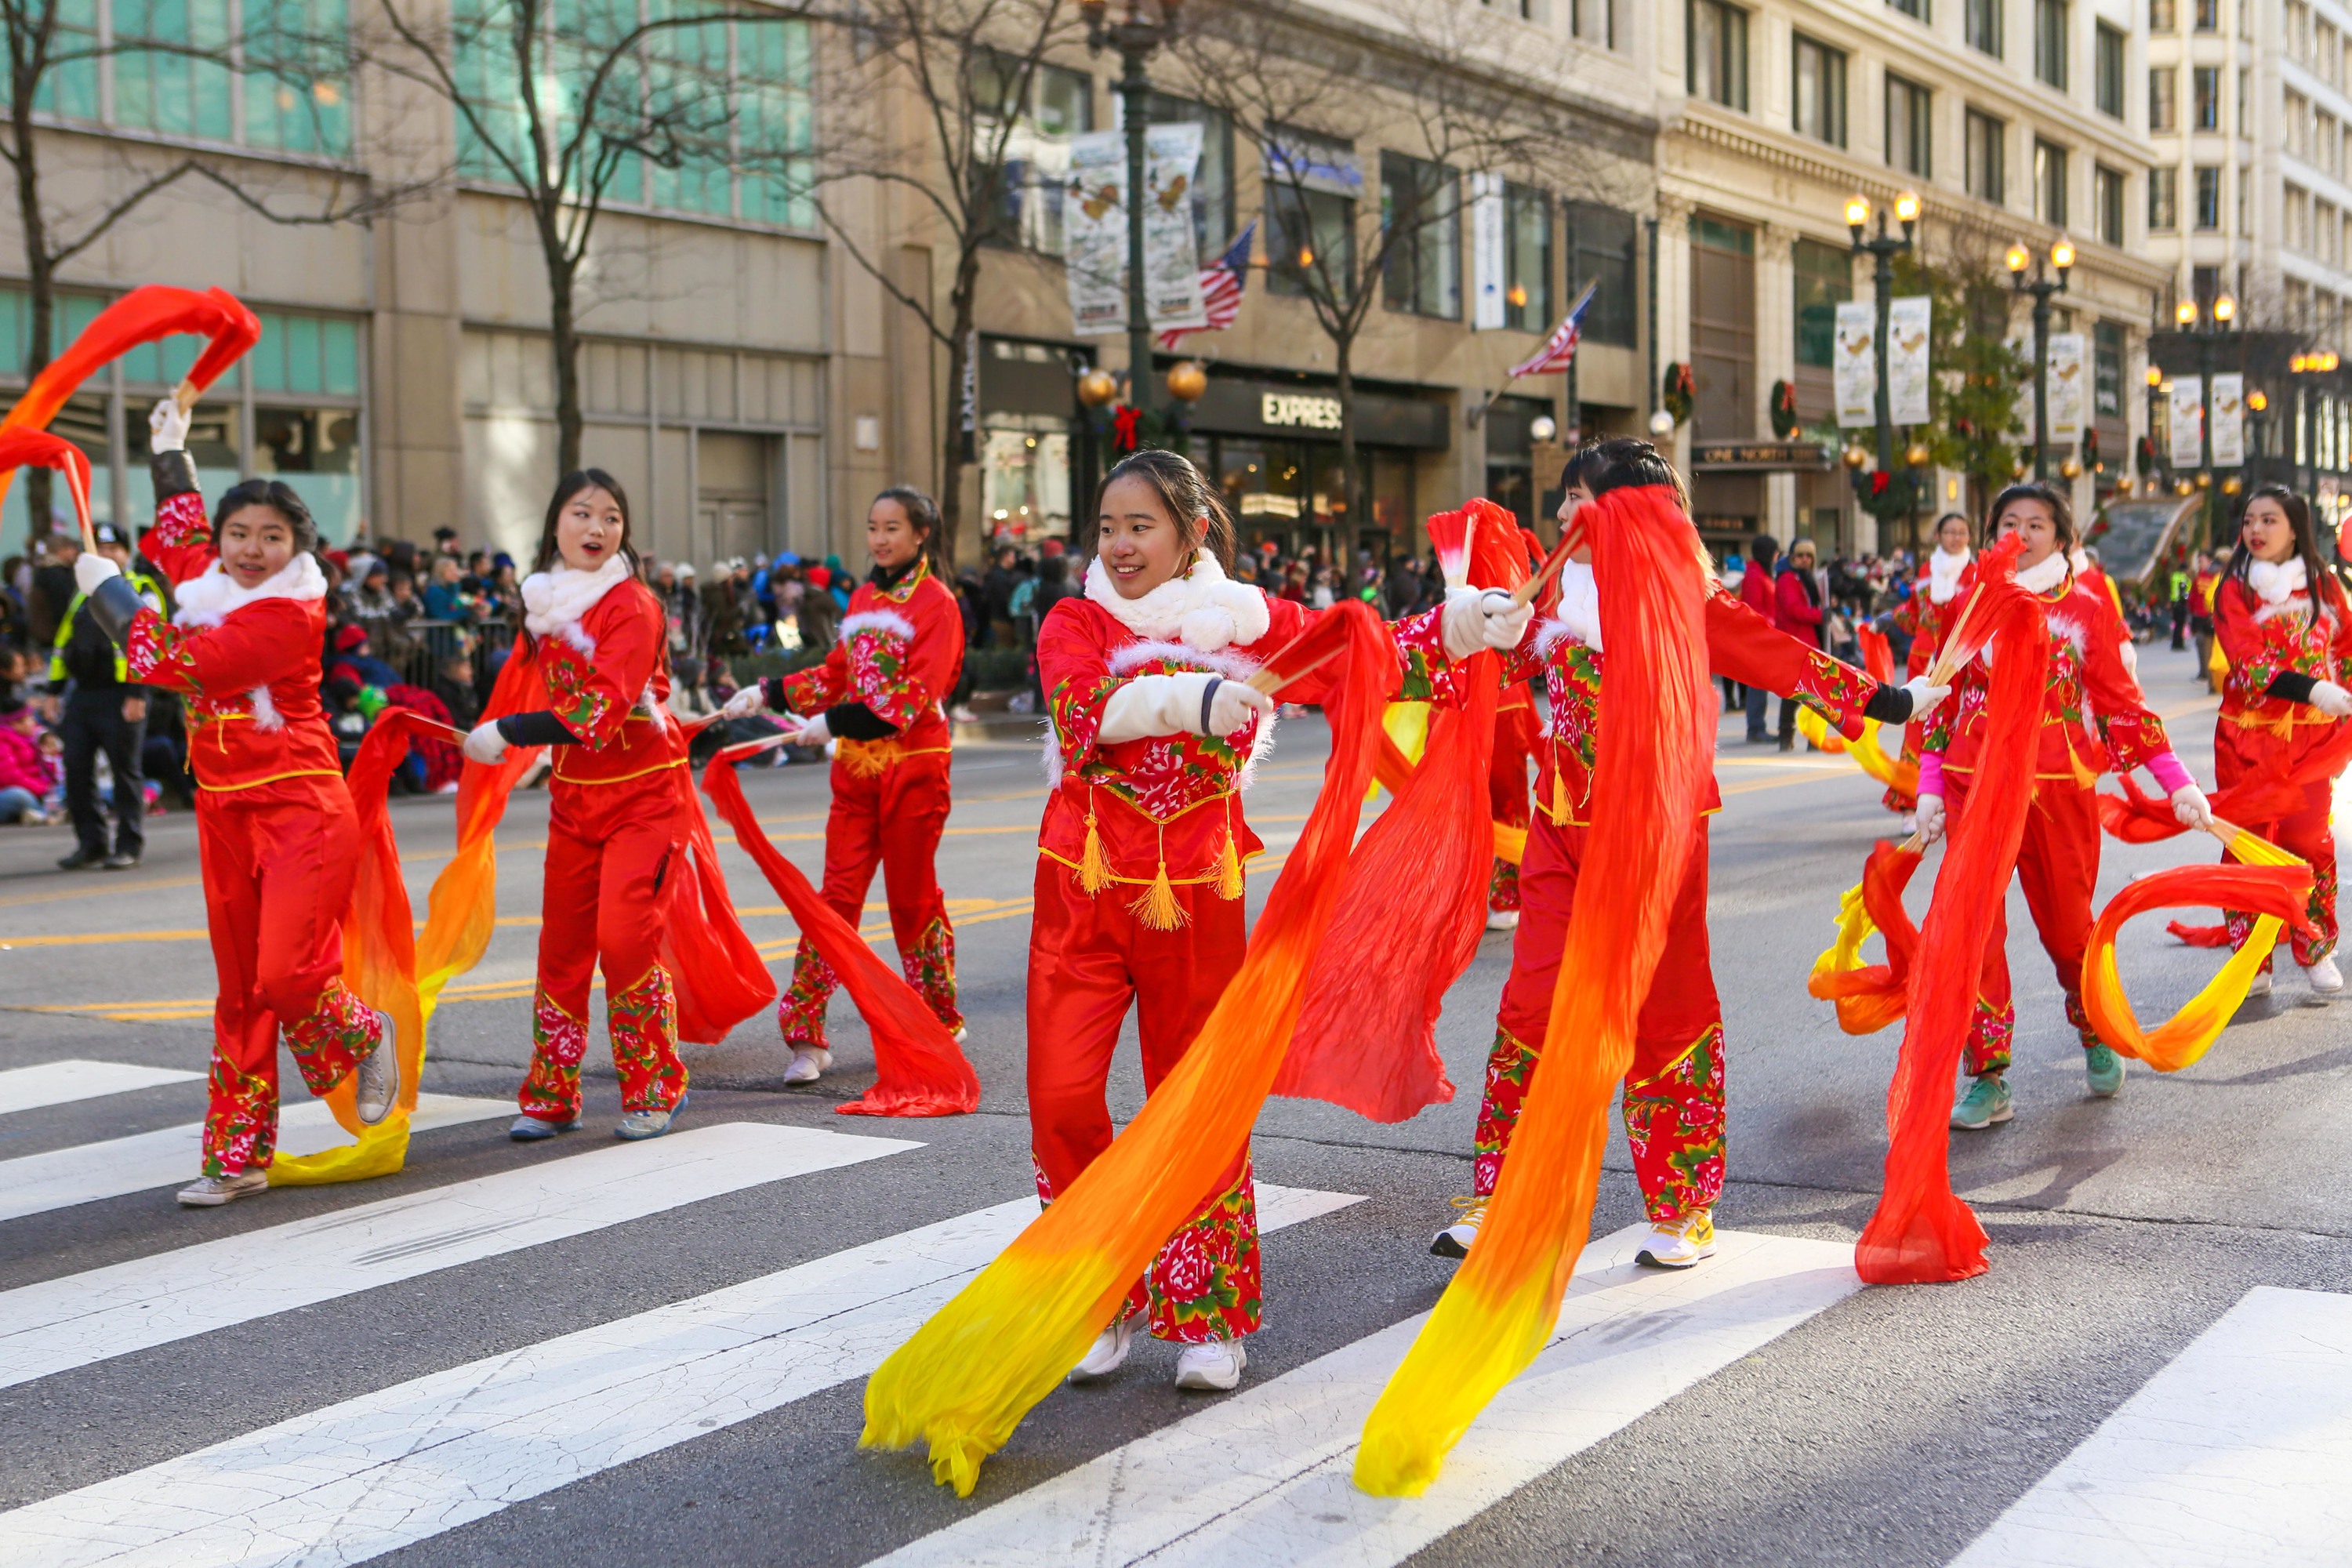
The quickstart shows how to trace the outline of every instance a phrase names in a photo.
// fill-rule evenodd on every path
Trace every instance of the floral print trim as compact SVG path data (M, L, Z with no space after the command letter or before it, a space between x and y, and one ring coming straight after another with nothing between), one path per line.
M568 644L551 638L542 640L544 678L554 716L590 751L602 751L622 737L624 725L607 722L611 715L611 699L592 681L591 673L582 668L581 658Z
M824 662L781 678L779 683L785 706L793 713L808 717L848 700L846 682L836 679L832 664Z
M1726 1162L1722 1026L1711 1025L1693 1046L1664 1071L1646 1080L1626 1082L1622 1099L1622 1118L1647 1215L1654 1226L1676 1224L1696 1211L1711 1209L1721 1196Z
M1150 1333L1158 1340L1187 1344L1236 1339L1256 1331L1262 1321L1262 1269L1252 1169L1246 1159L1237 1183L1209 1203L1164 1245L1145 1275Z
M1519 884L1520 867L1497 856L1493 861L1488 896L1488 908L1491 912L1511 912L1519 910L1522 906Z
M931 707L931 696L914 683L909 673L913 640L911 625L891 612L882 612L848 619L862 623L845 631L850 700L863 703L878 717L904 731Z
M634 984L618 992L608 989L608 1030L625 1111L671 1110L681 1100L688 1087L688 1071L677 1056L676 1001L671 979L662 965L656 963Z
M142 541L142 548L173 549L210 544L212 537L200 492L184 491L167 498L158 506L152 527Z
M954 935L944 915L939 915L926 926L911 950L902 953L902 968L908 982L950 1035L964 1026L964 1018L958 1008Z
M2064 994L2064 1012L2069 1022L2076 1028L2081 1045L2087 1049L2102 1043L2090 1019L2077 990L2068 989Z
M373 1052L383 1039L383 1019L338 981L329 981L310 1015L292 1025L281 1026L281 1034L302 1075L306 1086L313 1095L325 1095L349 1074L359 1060Z
M781 1035L789 1048L827 1049L825 1028L827 1004L838 981L825 962L803 937L797 945L791 984L778 999L777 1016Z
M198 633L195 629L175 626L152 611L142 609L133 619L125 645L123 658L128 679L135 684L154 685L187 693L201 694L194 655L189 644Z
M1490 1052L1479 1115L1474 1137L1473 1194L1483 1198L1491 1195L1531 1080L1539 1052L1504 1028L1498 1027Z
M580 1071L587 1043L586 1023L566 1013L541 989L533 1000L533 1056L517 1099L522 1114L558 1122L575 1120L581 1112Z
M244 1071L216 1052L212 1063L209 1079L209 1103L203 1131L203 1174L213 1177L230 1177L250 1168L267 1168L273 1161L278 1115L277 1087L270 1078Z
M1975 1078L2003 1071L2011 1065L2015 1016L2013 1003L1992 1004L1980 996L1976 1001L1966 1044L1965 1058L1967 1074Z

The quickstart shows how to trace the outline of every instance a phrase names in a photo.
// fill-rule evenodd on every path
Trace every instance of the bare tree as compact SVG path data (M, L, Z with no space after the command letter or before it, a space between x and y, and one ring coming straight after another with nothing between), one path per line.
M1013 165L1044 58L1078 38L1076 7L1060 0L869 0L827 86L830 101L861 106L856 119L837 113L827 126L816 166L817 214L842 247L948 354L940 488L942 542L951 560L962 516L961 471L968 459L956 406L973 365L975 311L983 253L1015 237L1008 217L1014 198L1046 195ZM906 199L908 239L926 240L948 258L946 299L939 301L927 277L919 289L896 274L845 206L845 187L859 184ZM920 130L911 137L897 132L888 107L901 94L909 98Z
M583 276L607 206L658 171L766 172L773 179L793 180L800 152L784 134L737 135L738 108L725 30L797 26L816 12L808 5L680 6L644 20L635 5L593 0L575 7L551 0L486 0L426 16L425 0L383 0L386 37L366 46L372 64L450 104L458 125L460 171L506 184L526 207L546 274L557 407L557 474L579 468L583 421L579 365Z
M1302 0L1259 0L1209 12L1179 48L1194 94L1226 117L1259 155L1271 286L1304 299L1334 353L1335 392L1341 407L1342 494L1355 516L1359 474L1355 374L1357 350L1379 303L1411 310L1447 247L1458 246L1465 185L1473 174L1533 180L1573 196L1611 196L1628 182L1618 167L1646 163L1648 153L1636 138L1560 100L1552 85L1573 79L1566 58L1530 58L1524 28L1510 29L1511 56L1504 57L1493 13L1433 0L1382 0L1359 23ZM1366 200L1378 178L1378 206Z

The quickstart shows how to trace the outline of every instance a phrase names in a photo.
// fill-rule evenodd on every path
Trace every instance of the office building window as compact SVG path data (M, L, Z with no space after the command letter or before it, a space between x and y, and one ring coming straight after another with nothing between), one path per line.
M2158 166L2149 170L2148 184L2147 224L2151 232L2172 232L2178 224L2177 169L2168 166Z
M2237 133L2242 137L2251 136L2252 132L2252 98L2250 69L2241 68L2237 78Z
M1792 116L1795 129L1800 133L1841 148L1846 143L1845 89L1846 55L1798 33L1793 39Z
M1852 252L1848 247L1800 239L1793 246L1796 359L1800 365L1833 368L1836 307L1853 299Z
M2221 128L2220 68L2200 66L2192 68L2192 82L2193 129L2202 132L2217 131Z
M1353 299L1357 200L1363 180L1351 143L1280 127L1265 153L1264 187L1268 231L1268 292L1344 301Z
M2063 229L2068 223L2068 155L2065 149L2037 139L2034 150L2034 194L2036 213L2042 222Z
M1572 36L1613 50L1620 47L1617 18L1618 0L1571 0L1570 19ZM1527 0L1532 5L1538 0Z
M1932 13L1927 0L1887 0L1891 7L1907 16L1923 22L1932 22Z
M1979 51L1997 57L2004 54L2002 16L2006 0L1966 0L1964 28L1968 43Z
M2005 204L2005 123L1972 109L1966 112L1965 131L1966 187L1971 195L1996 205Z
M2125 116L2126 34L2102 21L2096 26L2096 105L2100 111L2118 120Z
M1587 341L1631 347L1636 342L1636 219L1634 214L1594 203L1574 203L1568 206L1570 274L1566 283L1571 298L1589 282L1596 285L1595 297L1586 314L1583 336Z
M1391 152L1381 153L1381 224L1391 233L1383 268L1384 301L1389 309L1448 320L1460 320L1461 310L1460 176L1452 167Z
M1924 179L1932 177L1932 94L1928 89L1889 73L1885 79L1885 142L1887 163Z
M2150 32L2159 34L2176 32L2178 26L2178 13L2176 0L2149 0L2148 11Z
M1190 193L1197 255L1205 260L1221 253L1235 233L1234 134L1230 117L1223 110L1192 100L1154 91L1147 101L1146 115L1148 123L1199 123L1202 130L1202 149Z
M100 122L171 138L230 142L270 151L342 155L351 153L351 83L337 68L335 39L351 29L344 0L257 0L243 8L240 26L233 27L229 0L69 0L33 17L35 26L49 26L48 68L36 99L36 108L61 118ZM100 113L110 86L111 109Z
M2220 0L2194 0L2195 30L2201 33L2218 32L2220 26Z
M2068 85L2069 5L2066 0L2035 0L2035 74L2042 82L2063 92Z
M2094 411L2096 417L2119 417L2124 412L2123 397L2126 335L2122 323L2102 321L2095 323L2092 331L2094 350Z
M2177 68L2168 67L2150 68L2148 75L2148 130L2158 133L2175 132L2178 127Z
M2214 166L2200 166L2195 170L2195 226L2201 231L2219 230L2221 221L2221 169Z
M2125 211L2126 177L2122 172L2098 165L2094 173L2098 238L2105 244L2120 247L2125 242Z
M1515 184L1505 184L1506 323L1525 331L1546 332L1553 326L1553 207L1551 196L1540 190Z
M1722 0L1690 0L1685 22L1688 45L1687 89L1691 95L1743 111L1748 108L1748 15L1744 9Z

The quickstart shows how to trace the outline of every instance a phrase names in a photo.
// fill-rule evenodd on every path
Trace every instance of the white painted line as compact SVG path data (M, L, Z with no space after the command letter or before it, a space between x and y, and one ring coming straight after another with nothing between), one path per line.
M67 1059L0 1071L0 1115L174 1083L204 1079L201 1072L90 1060Z
M356 1563L458 1527L538 1495L867 1374L1035 1217L1034 1199L1022 1199L904 1233L684 1301L400 1384L0 1516L0 1568L70 1568L108 1563L191 1568ZM1272 1231L1362 1200L1352 1195L1259 1185L1261 1229Z
M2352 1559L2352 1295L2255 1288L2162 1370L2004 1514L1956 1561L1955 1568L2340 1568Z
M1355 1488L1350 1475L1363 1420L1426 1319L1420 1315L1240 1393L879 1559L896 1568L918 1564L1202 1564L1209 1568L1394 1564L1680 1393L1860 1289L1850 1244L1719 1231L1717 1256L1686 1273L1660 1273L1633 1264L1647 1227L1633 1226L1590 1245L1579 1264L1552 1339L1532 1365L1494 1400L1451 1455L1438 1481L1420 1499L1374 1499Z
M917 1142L740 1121L696 1129L646 1142L621 1144L287 1225L237 1235L0 1293L0 1386L10 1386L66 1370L467 1263L608 1227L734 1191L917 1148Z
M202 1173L202 1123L194 1122L117 1139L0 1161L0 1221L190 1181ZM304 1100L280 1109L278 1150L281 1156L309 1155L352 1141L320 1100ZM411 1133L509 1115L516 1110L512 1101L423 1094L411 1122Z

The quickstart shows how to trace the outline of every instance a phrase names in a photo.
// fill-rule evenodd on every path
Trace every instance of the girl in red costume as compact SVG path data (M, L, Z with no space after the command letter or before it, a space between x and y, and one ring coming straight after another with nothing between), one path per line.
M2217 784L2225 790L2254 773L2284 774L2352 714L2352 694L2343 683L2347 659L2352 659L2352 608L2319 552L2306 500L2281 485L2259 487L2246 504L2238 544L2213 595L2215 634L2229 661L2214 741ZM2315 994L2333 994L2344 986L2332 953L2337 939L2336 847L2330 823L2334 779L2308 782L2300 811L2273 822L2242 825L2309 862L2315 877L2309 910L2317 935L2294 934L2292 952ZM2231 911L2227 923L2233 946L2242 947L2253 929L2252 917ZM2272 963L2267 955L2251 990L2260 994L2272 987Z
M1522 910L1475 1133L1474 1194L1454 1202L1462 1215L1434 1237L1433 1253L1460 1258L1475 1241L1546 1040L1548 1020L1585 847L1604 656L1590 544L1573 548L1562 573L1555 617L1533 627L1507 663L1508 679L1544 679L1551 717L1538 749L1537 809L1520 870ZM1704 816L1690 826L1696 841L1675 906L1666 949L1638 1021L1634 1060L1624 1087L1622 1114L1652 1232L1637 1260L1658 1267L1688 1268L1715 1250L1711 1215L1724 1179L1723 1023L1712 975L1706 920L1706 826ZM1921 680L1893 689L1779 630L1719 585L1706 604L1706 635L1715 674L1820 708L1851 738L1866 717L1898 724L1932 707L1944 691ZM1678 476L1647 442L1621 437L1582 448L1563 472L1562 539L1575 539L1581 505L1616 488L1661 484L1682 493Z
M311 1093L321 1096L355 1073L356 1113L365 1125L381 1122L397 1099L399 1071L391 1020L343 987L341 930L362 851L356 816L319 699L327 583L315 557L316 528L302 500L280 482L253 479L232 488L219 503L217 531L209 527L185 444L189 416L169 397L150 416L157 516L141 552L173 580L178 611L171 623L144 605L113 563L91 550L77 558L76 579L99 623L123 647L131 680L179 692L185 698L205 893L218 983L203 1176L176 1194L188 1206L215 1206L263 1190L274 1152L278 1099L276 1054L281 1035Z
M533 658L551 707L485 721L467 736L467 757L496 766L509 745L554 747L531 1063L518 1095L521 1112L509 1130L515 1141L541 1140L581 1125L580 1067L586 1049L591 978L601 962L606 988L608 1032L625 1112L615 1131L625 1141L656 1137L671 1130L687 1100L688 1074L677 1053L677 1002L671 976L659 961L665 874L688 874L678 842L677 770L687 765L687 741L666 707L669 690L664 611L636 574L625 493L610 474L593 468L565 477L549 507L532 574L522 583L525 640L514 657Z
M1183 457L1148 449L1122 460L1105 479L1098 509L1097 547L1083 595L1057 603L1041 626L1037 658L1053 725L1028 973L1029 1096L1040 1198L1066 1188L1113 1140L1104 1086L1125 1014L1137 1009L1147 1093L1180 1061L1244 957L1246 927L1243 863L1264 847L1244 819L1240 800L1253 759L1268 742L1276 702L1244 681L1309 625L1314 613L1229 579L1233 528L1213 490ZM1169 1242L1071 1378L1104 1377L1122 1364L1139 1321L1156 1338L1180 1343L1178 1387L1222 1391L1236 1386L1246 1359L1239 1341L1261 1323L1259 1254L1250 1166L1244 1154L1223 1192ZM1528 616L1497 594L1486 610L1475 590L1453 589L1444 606L1396 624L1403 700L1451 700L1451 658L1515 642ZM1327 685L1312 674L1282 690L1283 701L1316 702Z
M877 862L884 874L892 926L907 980L954 1038L964 1038L964 1021L957 1005L954 941L934 862L950 807L950 729L943 706L960 680L964 649L963 624L955 597L930 569L930 551L940 525L936 504L919 489L896 486L877 495L868 510L867 542L875 570L853 595L836 642L823 664L784 678L762 680L737 694L721 712L730 721L766 710L802 716L794 743L816 747L835 742L823 896L845 921L857 925ZM814 1082L833 1062L824 1030L826 1007L837 979L803 938L796 952L793 981L778 1003L778 1023L793 1056L784 1081Z
M2145 766L2166 791L2181 823L2199 826L2211 820L2204 797L2171 751L2162 722L2149 710L2119 651L2126 639L2110 595L2075 574L2069 557L2077 541L2070 504L2062 491L2039 483L2022 483L2001 491L1988 516L1989 540L2014 530L2024 537L2015 574L2020 585L2043 598L2051 634L2045 705L2033 800L2017 861L2017 879L2065 994L2065 1012L2081 1037L2091 1093L2115 1095L2123 1082L2123 1058L2096 1037L2080 1001L2083 959L2093 922L2101 833L2094 787L2101 773ZM2004 1081L2015 1021L2005 949L2006 915L1997 912L1988 942L1965 1062L1974 1081L1954 1105L1952 1127L1979 1131L2012 1116L2011 1092ZM1956 702L1929 727L1921 759L1917 831L1927 844L1943 836L1948 816L1964 812L1984 722L1989 668L1982 653L1958 673ZM1974 569L1937 616L1938 639L1948 637L1969 600Z

